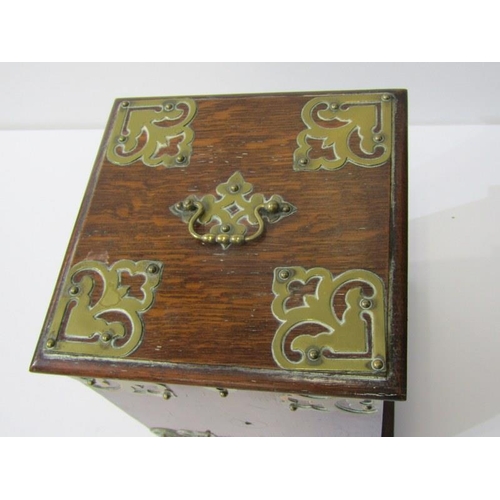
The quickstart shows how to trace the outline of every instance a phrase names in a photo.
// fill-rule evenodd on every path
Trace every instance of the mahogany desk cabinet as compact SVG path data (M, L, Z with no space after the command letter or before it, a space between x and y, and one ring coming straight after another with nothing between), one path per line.
M392 401L405 399L406 384L407 190L407 107L405 90L358 91L257 95L138 98L117 99L114 104L30 370L79 378L160 435L277 436L390 435Z

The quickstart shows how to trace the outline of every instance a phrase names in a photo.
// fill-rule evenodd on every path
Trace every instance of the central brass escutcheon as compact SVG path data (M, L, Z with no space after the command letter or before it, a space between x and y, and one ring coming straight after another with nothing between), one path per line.
M173 214L180 217L188 226L189 233L196 239L209 244L220 244L225 250L232 244L240 245L255 240L261 236L265 228L265 220L274 223L296 212L296 207L286 201L279 195L272 195L268 200L260 193L253 194L248 200L245 195L250 194L253 190L252 184L246 182L240 172L235 172L226 182L218 185L216 191L220 197L216 198L210 194L200 198L190 196L169 208ZM208 232L200 234L194 225L206 225L215 221ZM246 220L249 226L256 226L256 230L250 234L246 234L249 227L241 222Z

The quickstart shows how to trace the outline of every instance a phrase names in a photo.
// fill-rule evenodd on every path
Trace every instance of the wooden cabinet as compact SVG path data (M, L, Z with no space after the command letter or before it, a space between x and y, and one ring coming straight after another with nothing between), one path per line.
M121 99L115 102L31 367L32 371L77 376L160 434L271 435L381 435L383 401L404 400L406 388L407 186L407 107L405 90Z

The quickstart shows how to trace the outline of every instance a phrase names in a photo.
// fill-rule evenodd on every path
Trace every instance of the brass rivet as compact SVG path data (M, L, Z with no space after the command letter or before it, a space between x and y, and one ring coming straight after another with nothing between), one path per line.
M227 389L219 389L219 395L222 397L226 397L228 396L228 392Z
M71 288L70 286L69 293L72 295L76 295L78 294L80 290L78 286L72 286Z
M87 385L91 386L95 385L96 381L95 379L87 379L86 382Z
M383 101L387 101L391 100L391 96L387 94L383 94L385 95L382 95L382 99Z
M299 160L299 164L302 165L307 165L308 163L308 159L306 158L302 158Z
M121 105L124 108L128 107L130 104L131 103L127 101L123 101Z
M384 366L384 361L378 358L372 361L372 368L375 370L381 370Z
M286 204L283 204L281 208L281 211L285 213L287 213L291 211L291 209L290 205Z
M168 391L164 391L162 397L164 398L162 399L169 400L171 398L172 394Z
M147 272L151 274L157 274L159 271L159 267L155 264L150 264L147 268Z
M360 306L364 309L369 309L372 305L372 301L368 299L362 299L360 303Z
M184 155L180 155L176 158L176 162L180 164L185 162L186 161L186 157Z
M367 410L371 410L373 409L373 405L371 400L364 400L359 403L364 406Z
M269 213L276 213L278 212L280 207L278 202L274 200L267 202L264 209Z
M182 202L178 202L175 206L175 207L177 210L181 210L183 209L183 205Z
M292 402L289 406L290 411L296 411L298 407L297 406L297 405L293 403Z
M339 105L336 103L332 103L330 106L332 110L337 110L339 109Z
M383 142L384 140L384 136L382 135L375 135L373 138L374 141L377 142Z
M175 106L171 103L169 103L165 105L164 109L167 111L171 111L174 107Z
M183 204L184 209L188 210L192 210L194 208L194 204L192 200L190 199L188 199L184 201Z
M230 242L230 238L229 235L222 234L218 234L216 237L217 244L218 243L223 244L227 244Z
M232 235L230 238L230 242L236 244L243 244L245 241L245 237L242 235Z
M226 233L230 231L231 230L231 226L229 224L225 224L221 226L221 231Z
M308 358L313 361L319 359L320 355L320 354L319 350L315 349L310 349L307 354Z
M102 341L105 342L109 342L111 340L111 336L109 332L105 332L101 337Z
M46 347L50 349L51 348L55 347L56 342L55 341L55 340L51 338L52 339L48 339L46 343Z
M213 243L216 241L216 237L214 234L208 233L202 236L202 241L206 243Z
M285 280L289 278L290 276L290 272L286 270L281 270L279 273L279 278L283 280Z
M231 185L229 188L229 190L233 193L235 193L239 191L240 187L237 185Z
M118 142L122 143L126 142L127 138L123 136L121 136L118 138Z

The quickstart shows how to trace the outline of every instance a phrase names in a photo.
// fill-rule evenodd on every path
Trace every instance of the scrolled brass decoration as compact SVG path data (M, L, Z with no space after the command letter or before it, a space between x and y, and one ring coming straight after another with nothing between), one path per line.
M200 431L180 429L158 428L151 428L150 431L158 437L217 437L214 433L209 430L204 431Z
M173 397L177 397L175 393L171 388L164 384L140 383L136 383L131 386L131 391L135 394L151 396L157 396L161 397L166 400L167 400Z
M110 357L124 357L130 355L139 345L144 333L143 315L153 304L156 289L160 281L163 267L161 262L146 260L136 262L129 260L120 260L109 266L104 262L88 260L80 262L74 265L69 272L50 328L49 337L45 346L47 351L62 354L75 354ZM140 287L140 296L129 295L130 287L122 284L124 273L133 278L139 276L144 280Z
M95 389L104 390L108 390L112 391L121 389L120 383L115 380L104 379L88 378L81 378L82 381L87 385Z
M252 184L246 182L240 172L235 172L226 182L218 185L216 189L219 198L209 194L202 197L190 196L170 207L173 214L182 218L184 222L188 224L188 230L194 238L205 243L213 244L218 243L225 249L232 244L240 245L258 238L264 231L265 224L264 219L271 223L277 222L283 218L293 214L296 210L295 206L285 200L279 195L275 194L266 199L263 194L258 193L246 198L253 190ZM202 234L197 231L195 224L206 225L216 221L209 231ZM255 231L247 236L247 225L243 224L244 219L252 226L257 226Z
M288 399L290 411L295 411L298 409L310 409L320 411L329 411L321 404L311 403L302 401L296 398L289 397Z
M132 101L123 101L119 106L107 150L107 157L110 162L120 166L130 165L139 160L145 165L152 167L184 167L188 165L191 157L194 133L190 125L193 120L197 110L195 100L187 98L161 100L156 99L142 99L136 102Z
M281 323L276 332L272 344L272 353L275 361L282 368L293 370L305 370L370 373L375 375L384 374L386 370L385 307L384 284L376 274L366 270L350 270L334 277L329 270L317 267L307 270L298 266L275 269L272 289L275 297L272 303L272 312L276 319ZM291 284L311 285L312 280L317 281L313 293L305 293L300 304L288 301L292 296ZM340 316L335 310L335 297L342 288L346 293L341 301L345 309ZM301 329L312 326L323 331L316 334L300 333Z
M350 413L361 414L370 414L379 412L377 408L373 401L368 399L362 400L352 400L344 399L335 402L335 407L339 409Z
M392 125L393 119L394 95L381 93L363 93L359 94L347 94L329 95L313 98L302 109L302 119L307 128L298 134L297 141L298 147L294 153L294 170L335 170L341 168L348 162L366 168L382 166L391 156L393 139ZM311 158L311 146L309 140L321 141L325 156ZM353 146L353 140L359 141L357 147Z

